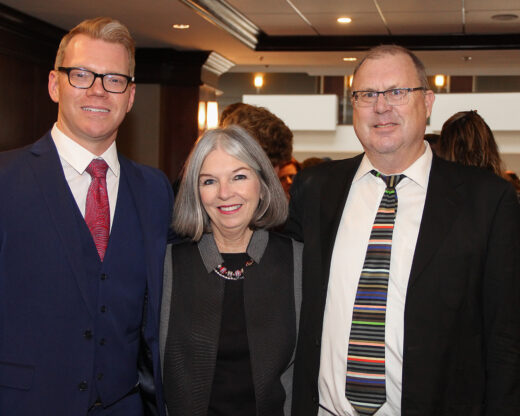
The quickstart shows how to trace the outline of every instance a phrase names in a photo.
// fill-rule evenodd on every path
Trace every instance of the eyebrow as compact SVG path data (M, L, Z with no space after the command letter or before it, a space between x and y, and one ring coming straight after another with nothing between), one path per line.
M242 170L246 170L251 172L252 170L250 167L246 166L242 166L232 171L231 173L235 173L238 172ZM201 171L199 174L199 177L204 176L215 176L209 173L205 173Z

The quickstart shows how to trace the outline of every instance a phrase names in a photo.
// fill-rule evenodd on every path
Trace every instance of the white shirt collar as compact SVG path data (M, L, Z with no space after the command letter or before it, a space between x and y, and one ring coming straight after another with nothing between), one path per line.
M408 178L413 181L424 189L427 189L429 177L433 156L433 154L429 145L425 142L425 150L423 153L415 162L402 172ZM353 182L358 181L372 170L377 170L371 163L366 154L365 154L355 175Z
M118 159L115 140L106 151L98 157L83 147L63 133L57 126L55 123L51 131L51 135L58 152L59 156L65 160L70 165L81 175L85 170L93 159L100 158L105 160L113 174L118 178L120 171L120 165Z

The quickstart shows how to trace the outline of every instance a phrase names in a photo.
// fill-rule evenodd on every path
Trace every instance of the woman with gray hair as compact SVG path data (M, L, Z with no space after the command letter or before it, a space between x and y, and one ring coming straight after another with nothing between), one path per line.
M196 143L186 163L174 212L173 227L176 233L190 240L169 247L166 260L161 322L161 340L165 399L170 416L252 416L281 416L289 414L292 385L292 364L296 341L301 294L301 244L269 230L283 223L287 215L287 199L271 163L258 143L243 129L236 125L227 128L207 131Z

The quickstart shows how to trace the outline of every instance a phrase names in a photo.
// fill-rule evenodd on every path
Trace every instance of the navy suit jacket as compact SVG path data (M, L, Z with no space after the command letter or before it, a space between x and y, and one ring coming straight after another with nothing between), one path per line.
M513 188L502 179L481 169L466 167L442 160L434 156L421 223L409 280L405 307L402 394L402 416L441 416L520 415L520 208ZM316 416L318 409L318 380L323 317L326 299L331 258L337 231L352 181L361 161L362 155L355 158L327 163L305 170L298 175L291 189L290 216L287 226L289 234L304 243L303 264L303 296L299 336L295 364L293 403L293 416Z
M92 371L92 363L83 331L93 324L94 308L88 288L88 278L84 269L79 230L77 226L77 207L64 176L58 154L49 132L32 146L0 154L0 415L42 416L50 414L62 416L82 415L88 406L88 395L78 389L78 383L85 374ZM145 248L147 295L146 325L141 332L148 347L148 357L153 366L156 389L154 393L152 382L143 380L143 388L156 395L160 414L164 414L160 377L158 331L164 255L173 202L171 187L165 175L156 169L139 165L119 155L122 176L128 183L142 229L143 243ZM125 208L118 205L115 211Z

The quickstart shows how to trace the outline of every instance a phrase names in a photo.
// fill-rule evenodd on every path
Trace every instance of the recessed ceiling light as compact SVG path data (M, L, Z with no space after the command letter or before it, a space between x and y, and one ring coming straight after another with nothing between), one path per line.
M344 24L350 23L352 20L351 18L347 17L341 17L337 19L337 22Z
M355 57L343 57L342 59L344 60L342 61L351 62L357 61L357 58Z
M188 24L174 24L172 25L173 29L180 30L188 29L191 26Z
M513 20L518 19L518 15L514 14L496 14L491 17L491 19L501 21L509 21Z

